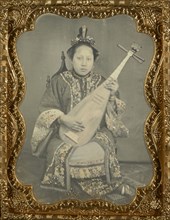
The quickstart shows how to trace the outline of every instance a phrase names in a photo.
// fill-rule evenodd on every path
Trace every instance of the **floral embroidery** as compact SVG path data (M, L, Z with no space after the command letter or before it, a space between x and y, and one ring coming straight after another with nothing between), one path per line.
M71 166L70 169L70 173L73 179L74 178L78 179L93 178L103 176L105 175L105 171L104 162L103 164L91 166L82 167L82 166L77 167Z
M54 121L59 117L64 114L63 112L57 109L52 109L45 111L41 113L36 122L36 126L42 127L49 128Z
M122 115L124 113L126 106L125 102L124 102L121 100L116 98L117 114L120 115Z
M45 139L50 132L53 132L51 131L53 130L42 127L37 127L37 125L34 129L34 134L35 134L37 135L33 136L31 140L32 150L33 153L36 151L39 144L40 143Z
M54 109L50 109L52 110L48 110L41 113L38 118L35 124L31 141L32 149L32 150L34 154L36 150L37 151L38 148L40 143L42 143L42 141L46 139L48 135L52 133L52 129L50 127L53 122L59 117L64 114L60 110Z
M52 185L55 189L55 187L67 190L67 187L69 183L70 174L68 174L67 163L66 161L73 147L70 145L63 143L62 143L55 152L54 155L51 165L47 168L46 172L42 181L42 186L45 185L51 187Z
M105 117L105 119L107 127L112 133L114 137L127 137L129 133L129 131L125 126L122 121L121 122L120 116L124 111L125 104L122 103L125 103L121 101L121 102L117 100L116 103L117 108L117 112L116 114L115 108L115 104L109 102L107 106ZM119 106L118 104L119 102Z
M108 179L110 179L110 181L114 181L114 178L121 177L120 168L119 163L116 156L114 142L113 144L104 132L97 132L95 137L96 141L99 141L101 146L102 146L105 151L105 168Z
M96 199L96 198L100 198L102 196L110 193L114 191L117 187L117 186L121 184L121 181L117 180L117 183L116 180L114 184L108 184L104 179L100 178L94 178L92 179L87 179L80 181L78 181L78 182L82 189L84 191Z
M101 80L101 76L97 74L92 73L86 78L82 79L83 85L86 85L87 88L84 88L83 91L82 90L80 83L78 78L74 77L74 76L71 71L66 71L61 74L61 75L64 81L69 85L71 93L71 109L75 106L81 101L83 97L87 95L92 91L97 88ZM82 91L83 92L87 91L85 92L87 93L82 96Z

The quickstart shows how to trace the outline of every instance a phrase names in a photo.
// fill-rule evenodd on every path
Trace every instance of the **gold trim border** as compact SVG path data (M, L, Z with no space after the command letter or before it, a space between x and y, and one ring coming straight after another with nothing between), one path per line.
M2 155L0 158L0 175L1 211L2 219L88 219L137 219L163 219L168 220L170 209L170 116L170 93L169 89L170 79L170 55L169 31L170 27L169 22L169 15L170 1L164 1L154 0L149 1L143 0L138 1L136 0L127 1L123 0L97 1L88 0L68 1L55 1L51 0L45 1L33 1L29 0L19 1L15 0L11 1L0 1L0 8L1 12L0 19L0 26L1 30L0 41L0 84L1 88L0 99L0 116L1 120L0 131L0 152ZM147 99L153 110L147 120L145 132L146 142L153 157L155 177L152 183L152 186L145 187L145 190L138 188L138 197L142 202L133 203L128 206L115 206L106 202L98 201L90 201L85 203L69 201L64 201L56 205L46 205L38 206L36 201L32 199L31 186L23 186L15 179L15 163L19 152L22 146L25 131L24 126L24 121L17 107L20 103L25 93L25 82L23 73L17 57L15 45L17 37L23 32L27 30L33 30L36 17L42 13L53 12L69 18L79 17L86 15L93 17L103 18L114 15L116 10L116 14L128 14L134 17L138 22L138 31L144 32L150 34L156 42L156 53L149 72L146 78L145 90ZM161 147L157 156L155 148L159 143ZM161 168L162 180L159 173ZM133 10L131 15L129 9ZM137 19L140 14L141 19ZM159 56L163 53L163 58ZM17 13L19 9L21 13ZM148 16L152 13L152 17ZM37 13L38 9L41 12ZM149 187L155 190L149 189Z

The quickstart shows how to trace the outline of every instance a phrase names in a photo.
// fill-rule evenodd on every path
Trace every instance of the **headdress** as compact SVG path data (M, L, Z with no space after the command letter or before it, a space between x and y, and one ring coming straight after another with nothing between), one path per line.
M98 50L94 47L95 43L95 39L94 41L93 37L87 36L87 32L88 30L86 26L84 24L81 28L80 26L79 33L75 39L71 41L71 46L67 51L68 56L71 57L70 54L71 54L73 49L77 46L83 44L84 44L92 48L94 53L95 53L95 57L97 57L99 54Z

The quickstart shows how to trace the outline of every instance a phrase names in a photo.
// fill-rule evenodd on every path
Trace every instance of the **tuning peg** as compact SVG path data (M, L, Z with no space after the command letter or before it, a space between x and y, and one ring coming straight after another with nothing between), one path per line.
M140 50L140 48L143 48L136 43L133 43L131 46L132 49L131 49L133 53L134 53L132 57L140 63L143 63L145 61L142 57L136 56L138 55L134 54ZM128 53L128 50L121 45L119 43L117 46L127 53Z
M131 46L132 51L134 52L138 52L142 47L136 43L133 43Z

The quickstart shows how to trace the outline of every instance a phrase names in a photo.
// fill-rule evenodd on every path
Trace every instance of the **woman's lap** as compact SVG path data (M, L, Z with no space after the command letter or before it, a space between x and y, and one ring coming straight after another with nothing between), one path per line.
M88 144L81 146L79 146L74 149L73 148L73 152L70 157L70 165L74 166L75 165L84 165L99 164L104 163L104 151L103 149L98 143L94 142L89 142ZM61 147L62 142L61 140L57 138L53 138L49 143L47 149L47 161L48 165L52 160L55 152L60 145Z

